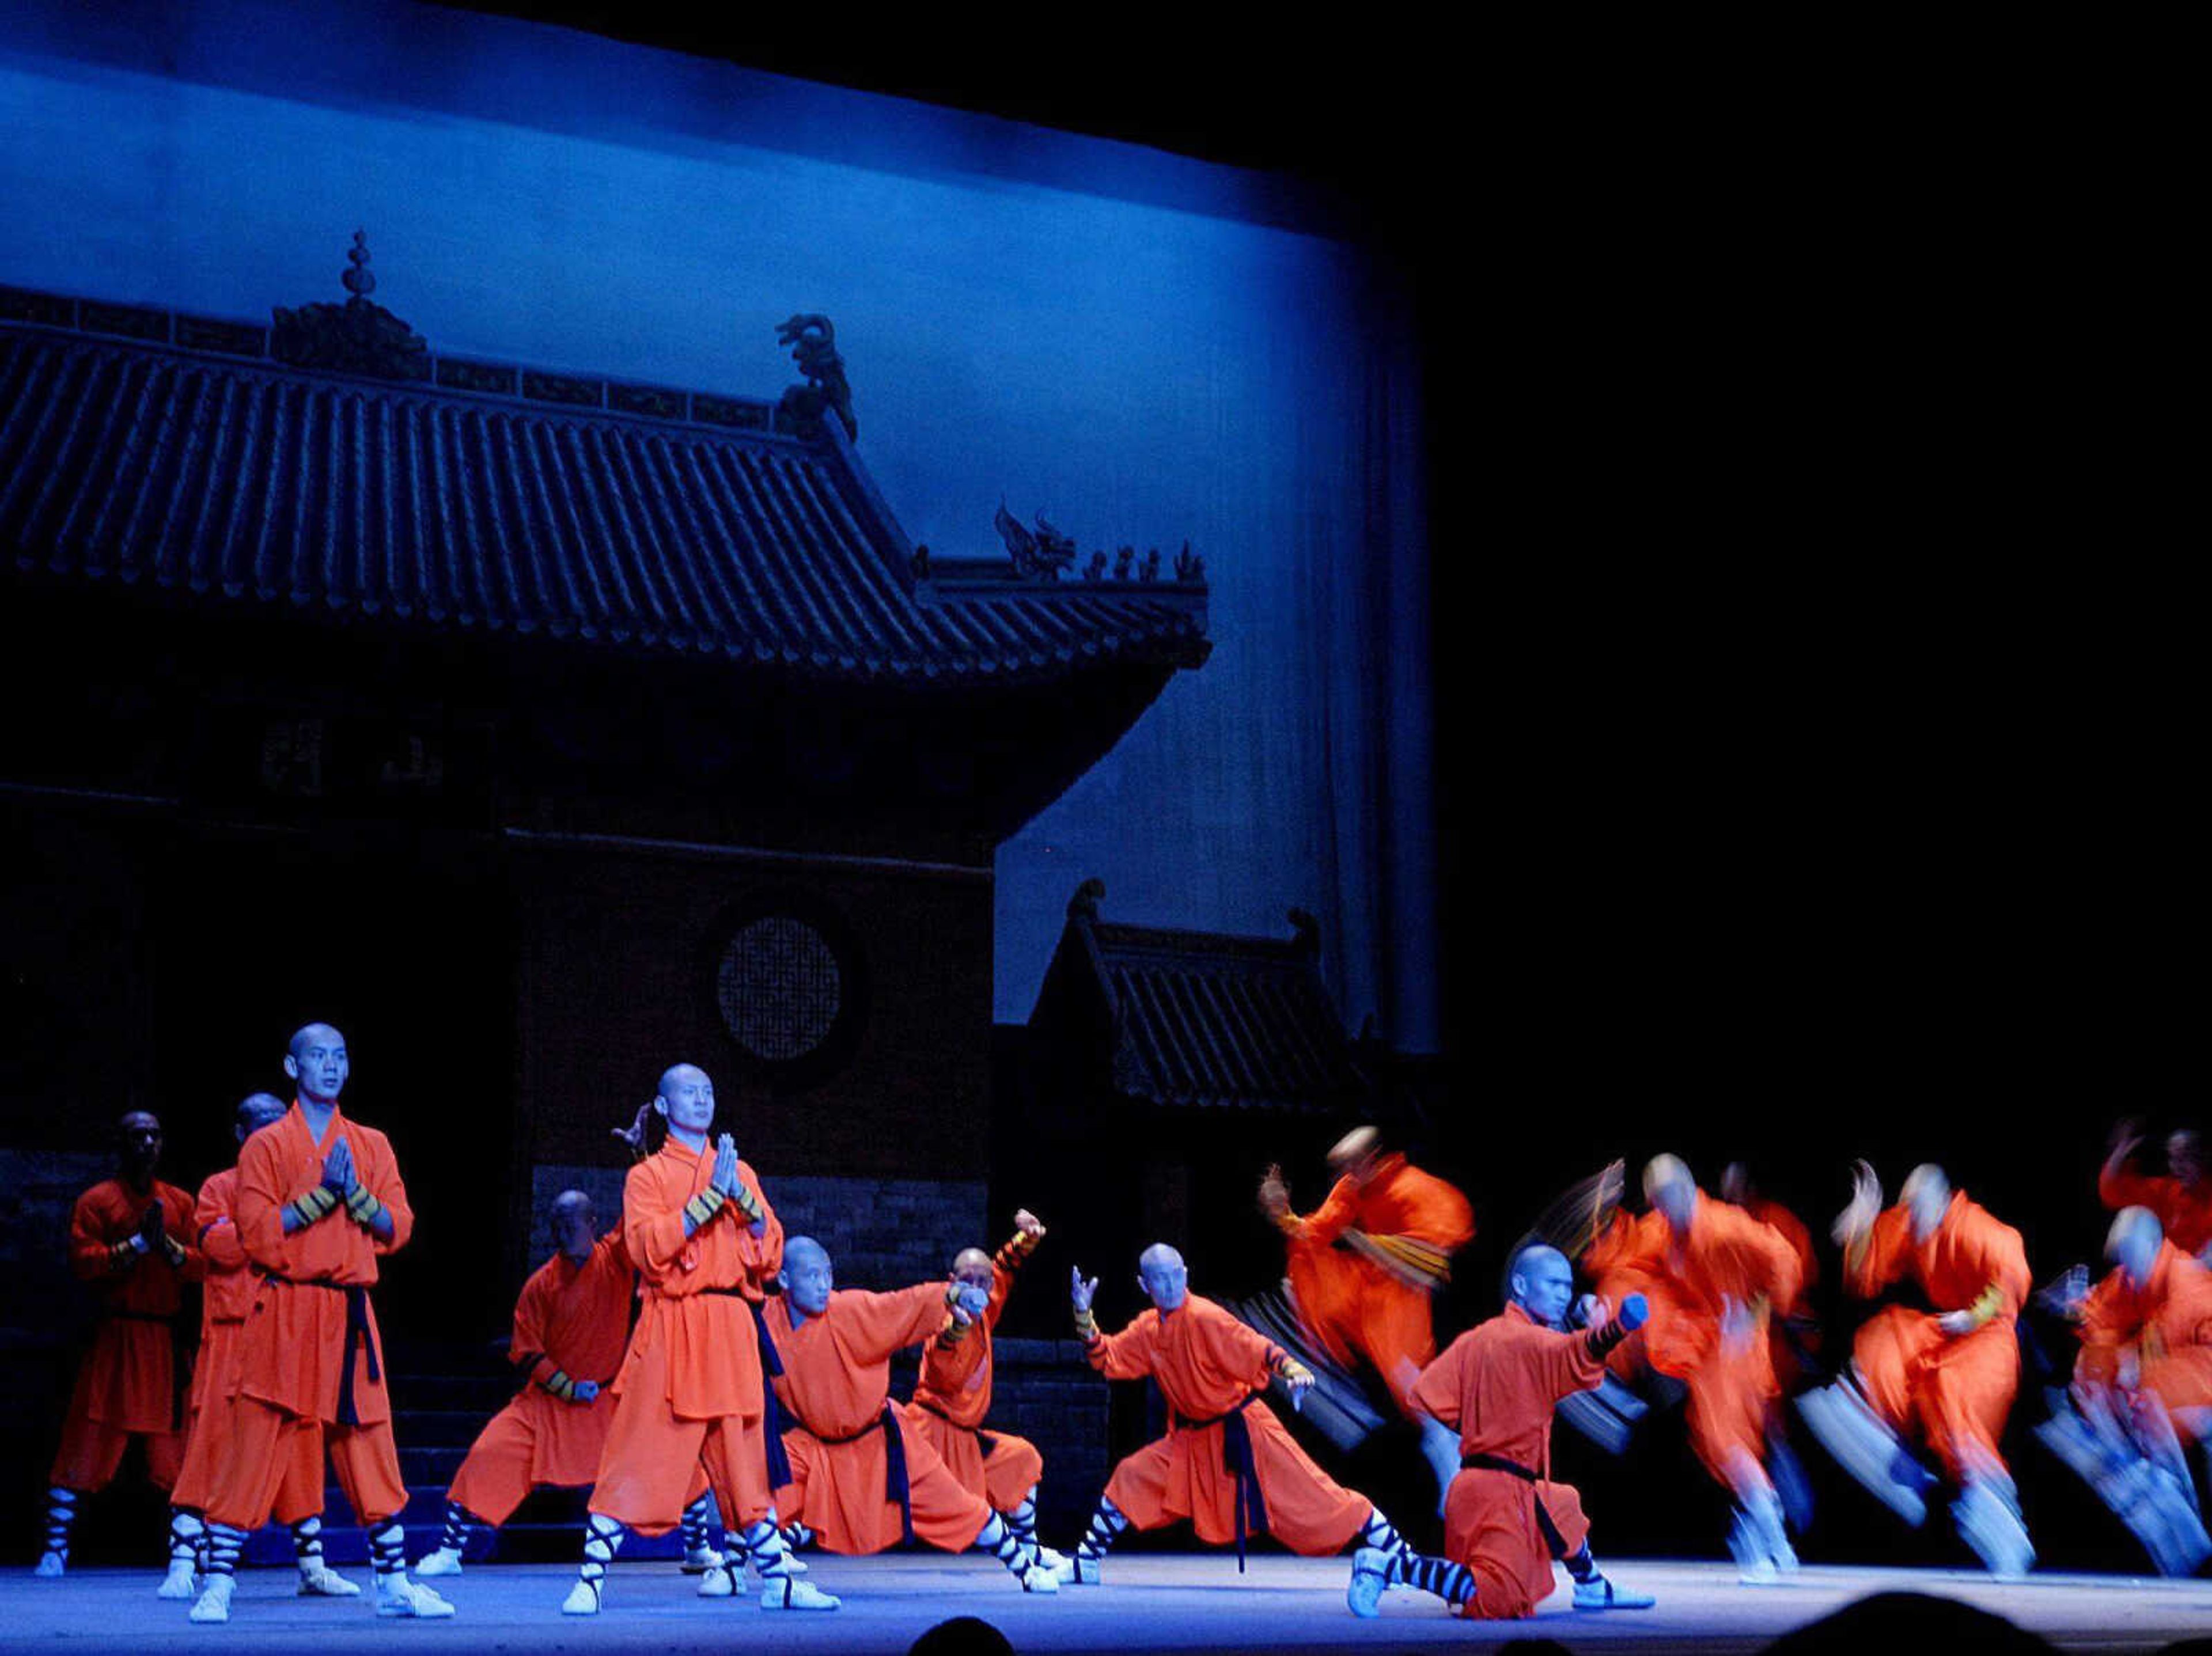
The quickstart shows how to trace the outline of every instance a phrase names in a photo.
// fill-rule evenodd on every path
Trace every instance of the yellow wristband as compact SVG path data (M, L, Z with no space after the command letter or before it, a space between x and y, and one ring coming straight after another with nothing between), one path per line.
M684 1210L692 1220L695 1231L706 1224L722 1207L725 1198L720 1190L709 1187L690 1198Z
M1080 1307L1074 1311L1074 1322L1079 1337L1087 1344L1098 1338L1098 1331L1094 1314L1090 1307Z
M757 1222L763 1218L764 1210L757 1196L748 1187L739 1185L734 1198L735 1204L749 1222Z

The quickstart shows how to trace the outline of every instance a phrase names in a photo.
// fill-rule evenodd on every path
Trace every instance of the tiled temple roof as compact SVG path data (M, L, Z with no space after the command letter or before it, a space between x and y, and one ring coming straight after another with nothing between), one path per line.
M434 355L390 313L367 305L408 347L385 367L307 365L286 343L287 312L270 327L0 287L0 579L134 590L178 601L325 613L349 625L533 634L591 646L715 658L846 679L955 682L1056 676L1100 660L1195 667L1208 653L1203 579L1048 580L981 559L927 571L869 480L839 422L783 404Z

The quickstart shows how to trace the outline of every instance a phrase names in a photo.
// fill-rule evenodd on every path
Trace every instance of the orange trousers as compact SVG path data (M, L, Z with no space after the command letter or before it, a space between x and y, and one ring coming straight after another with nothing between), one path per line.
M909 1439L919 1436L935 1449L947 1469L962 1486L998 1511L1010 1511L1020 1506L1042 1479L1042 1455L1026 1438L990 1429L963 1428L930 1410L910 1404L901 1410ZM991 1438L991 1448L986 1453L979 1439Z
M72 1411L64 1426L61 1442L50 1474L50 1485L85 1492L102 1489L114 1478L131 1437L142 1437L145 1442L148 1477L155 1487L167 1492L176 1484L185 1456L185 1433L135 1434Z
M1287 1249L1287 1276L1307 1329L1340 1366L1352 1367L1355 1356L1364 1357L1388 1386L1401 1412L1412 1419L1411 1390L1420 1372L1436 1356L1429 1294L1392 1279L1387 1273L1334 1247L1294 1240Z
M1997 1447L2017 1388L2019 1362L2017 1336L2010 1319L1997 1319L1964 1336L1947 1337L1929 1313L1893 1305L1877 1313L1858 1330L1852 1353L1863 1389L1881 1419L1902 1436L1917 1429L1954 1483L1972 1474L2009 1475Z
M362 1526L373 1529L402 1512L407 1500L389 1421L349 1427L291 1414L260 1399L240 1395L233 1400L228 1444L216 1467L205 1509L209 1520L251 1532L270 1520L282 1491L296 1488L298 1458L319 1443L325 1448L344 1495Z
M1467 1567L1476 1579L1477 1594L1465 1613L1482 1619L1528 1617L1554 1589L1553 1559L1571 1556L1586 1544L1589 1526L1575 1488L1544 1480L1532 1484L1506 1472L1472 1468L1455 1476L1448 1493L1445 1514L1446 1556Z
M1733 1488L1729 1468L1733 1459L1744 1454L1762 1466L1765 1459L1765 1428L1779 1392L1765 1325L1756 1327L1739 1350L1713 1330L1705 1341L1674 1340L1657 1360L1652 1356L1642 1329L1618 1347L1607 1362L1616 1376L1626 1382L1635 1380L1647 1365L1686 1383L1685 1417L1692 1448L1711 1476L1725 1487Z
M1123 1459L1110 1477L1104 1494L1138 1530L1149 1530L1188 1517L1201 1541L1220 1545L1235 1540L1237 1479L1224 1465L1224 1428L1218 1423L1198 1429L1175 1430ZM1293 1551L1310 1556L1334 1553L1359 1532L1373 1506L1366 1498L1336 1484L1310 1459L1270 1410L1255 1401L1243 1406L1256 1477L1266 1509L1267 1531Z

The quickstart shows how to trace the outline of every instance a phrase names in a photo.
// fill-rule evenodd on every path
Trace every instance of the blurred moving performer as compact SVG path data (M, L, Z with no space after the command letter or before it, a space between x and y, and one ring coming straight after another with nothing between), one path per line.
M624 1247L643 1280L642 1310L611 1392L617 1396L589 1503L580 1574L561 1607L566 1615L594 1615L600 1610L607 1568L628 1527L660 1534L682 1525L696 1470L703 1462L725 1520L766 1581L760 1601L769 1608L835 1609L838 1601L793 1576L771 1503L771 1437L764 1429L766 1346L757 1311L783 1263L783 1229L728 1132L708 1144L716 1106L711 1079L696 1066L678 1063L662 1074L652 1107L667 1125L665 1143L629 1171L623 1201ZM705 1571L701 1596L732 1594L735 1572L725 1564Z
M1802 1386L1827 1378L1816 1356L1822 1336L1810 1302L1811 1291L1819 1280L1820 1269L1809 1228L1788 1207L1765 1196L1756 1185L1746 1163L1735 1161L1724 1168L1721 1182L1721 1197L1779 1234L1796 1256L1800 1268L1799 1289L1792 1303L1769 1307L1769 1350L1778 1392L1769 1408L1766 1429L1767 1466L1792 1526L1802 1534L1810 1526L1813 1513L1810 1484L1784 1431L1782 1401Z
M1729 1546L1745 1582L1767 1582L1798 1566L1784 1528L1784 1511L1765 1461L1769 1415L1778 1392L1767 1334L1770 1307L1796 1303L1801 1285L1798 1258L1780 1234L1731 1204L1705 1194L1679 1157L1662 1154L1646 1165L1642 1185L1650 1210L1638 1219L1616 1210L1603 1225L1583 1261L1606 1301L1622 1305L1630 1294L1644 1294L1650 1307L1650 1323L1613 1350L1610 1362L1625 1378L1642 1362L1687 1385L1686 1426L1698 1459L1735 1500Z
M1609 1352L1642 1324L1650 1307L1641 1295L1630 1295L1616 1319L1601 1300L1590 1305L1583 1331L1559 1331L1573 1294L1573 1267L1559 1250L1538 1243L1521 1249L1508 1269L1512 1298L1502 1313L1462 1334L1424 1372L1413 1391L1413 1404L1431 1419L1456 1432L1462 1468L1447 1494L1445 1556L1364 1550L1356 1554L1346 1599L1355 1616L1373 1617L1386 1586L1402 1583L1438 1594L1462 1614L1487 1618L1527 1617L1553 1589L1553 1561L1565 1562L1573 1580L1573 1604L1582 1610L1650 1607L1652 1597L1618 1587L1597 1570L1588 1544L1588 1525L1576 1489L1549 1479L1552 1411L1560 1397L1600 1385Z
M952 1261L949 1280L987 1295L981 1312L966 1325L952 1319L925 1346L915 1390L903 1413L911 1435L930 1444L963 1487L986 1501L1047 1567L1057 1572L1066 1561L1036 1542L1036 1497L1042 1471L1042 1455L1029 1441L1009 1432L981 1430L993 1398L993 1337L1017 1271L1047 1233L1035 1216L1024 1209L1015 1215L1015 1233L993 1257L975 1247L964 1248Z
M1951 1186L1942 1168L1923 1163L1908 1174L1897 1204L1883 1211L1881 1186L1870 1165L1856 1163L1854 1196L1833 1227L1844 1253L1845 1287L1856 1296L1871 1297L1907 1277L1917 1282L1936 1313L1891 1305L1858 1329L1847 1375L1798 1399L1800 1411L1829 1451L1863 1485L1916 1526L1924 1520L1928 1475L1905 1446L1913 1432L1923 1437L1958 1492L1951 1510L1960 1533L1994 1574L2010 1576L2027 1572L2035 1558L1998 1444L2017 1386L2021 1356L2014 1326L2031 1284L2021 1236Z
M1110 1380L1154 1379L1170 1411L1169 1434L1126 1458L1114 1469L1085 1534L1068 1561L1062 1580L1092 1586L1102 1580L1103 1554L1129 1525L1148 1531L1188 1517L1202 1542L1237 1544L1241 1571L1247 1536L1271 1532L1290 1550L1309 1556L1339 1552L1349 1541L1389 1554L1405 1550L1396 1528L1364 1496L1340 1487L1316 1467L1256 1394L1279 1378L1295 1399L1313 1382L1312 1373L1210 1300L1188 1292L1188 1267L1176 1248L1157 1242L1140 1255L1139 1283L1153 1306L1118 1334L1102 1334L1091 1311L1097 1280L1073 1272L1071 1296L1077 1329L1092 1367Z
M154 1176L163 1143L161 1123L151 1113L133 1110L117 1121L119 1145L117 1174L83 1191L72 1207L69 1254L74 1276L94 1287L100 1301L99 1322L76 1374L58 1453L51 1470L44 1549L33 1574L40 1578L61 1577L66 1570L74 1523L82 1499L112 1482L131 1438L143 1439L148 1480L167 1495L176 1483L185 1453L186 1358L180 1346L182 1285L202 1276L202 1261L192 1239L191 1196ZM193 1541L172 1516L171 1568L180 1553L189 1568Z
M782 1373L772 1381L783 1419L790 1477L776 1491L779 1512L831 1551L864 1556L914 1539L952 1552L975 1549L995 1556L1026 1592L1054 1593L1060 1584L1052 1570L983 1497L962 1486L926 1439L903 1431L905 1415L889 1400L890 1360L898 1350L953 1331L969 1338L987 1307L989 1289L954 1280L926 1283L891 1294L835 1289L831 1256L811 1237L793 1237L787 1242L780 1282L783 1292L762 1312L781 1356Z
M2198 1133L2185 1128L2170 1133L2165 1143L2166 1174L2146 1176L2135 1170L2135 1158L2144 1142L2140 1122L2130 1119L2118 1123L2112 1132L2111 1150L2100 1172L2099 1194L2106 1208L2114 1210L2134 1205L2146 1208L2160 1221L2166 1240L2185 1253L2203 1258L2212 1241L2212 1184Z
M549 1215L556 1252L526 1280L515 1305L508 1359L522 1371L523 1386L477 1435L448 1489L441 1541L415 1566L418 1577L458 1574L469 1527L501 1526L535 1486L587 1486L595 1476L615 1404L605 1387L623 1362L637 1279L618 1227L600 1236L592 1198L580 1190L568 1190L556 1197Z
M383 1133L343 1116L337 1101L350 1072L343 1035L327 1024L310 1023L293 1034L283 1065L299 1088L294 1106L276 1121L247 1137L240 1155L234 1204L236 1230L246 1258L263 1272L240 1338L238 1380L228 1441L213 1477L208 1506L208 1581L190 1614L195 1623L228 1622L239 1555L246 1536L268 1520L299 1453L327 1452L344 1495L369 1537L378 1616L451 1617L453 1606L407 1576L401 1513L407 1500L393 1439L381 1341L369 1295L380 1258L406 1245L414 1220L392 1147Z
M228 1453L244 1325L259 1289L260 1275L246 1255L235 1219L236 1166L210 1174L200 1189L192 1221L205 1265L200 1349L191 1385L186 1449L174 1490L171 1562L157 1597L191 1600L203 1584L195 1581L194 1553L206 1550L204 1516L215 1476ZM321 1518L325 1498L324 1456L319 1434L300 1433L290 1439L289 1459L272 1503L273 1514L292 1532L301 1595L357 1597L359 1586L327 1568L322 1553ZM255 1093L237 1106L234 1133L241 1148L252 1134L282 1119L288 1107L272 1094Z
M1338 1176L1322 1207L1303 1216L1291 1210L1289 1190L1279 1166L1270 1166L1259 1190L1261 1206L1288 1240L1287 1275L1300 1317L1316 1344L1340 1366L1352 1368L1356 1353L1380 1374L1408 1420L1415 1417L1411 1388L1436 1350L1431 1319L1431 1295L1449 1280L1449 1259L1474 1233L1472 1208L1456 1188L1413 1167L1402 1154L1384 1149L1374 1126L1360 1126L1344 1137L1328 1152L1328 1163ZM1455 1462L1439 1474L1447 1484L1457 1469Z
M2069 1397L2036 1431L2040 1439L2084 1477L2144 1544L2163 1574L2191 1574L2212 1554L2183 1446L2204 1442L2212 1428L2212 1272L2165 1238L2156 1216L2145 1207L2124 1208L2110 1228L2105 1253L2115 1268L2072 1309L2081 1344Z

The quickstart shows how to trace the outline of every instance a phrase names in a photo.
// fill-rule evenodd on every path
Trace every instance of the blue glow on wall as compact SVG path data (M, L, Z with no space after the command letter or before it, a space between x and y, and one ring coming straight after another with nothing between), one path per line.
M383 301L443 352L764 396L791 378L771 326L796 310L829 312L854 379L864 458L911 537L945 555L996 555L994 507L1046 515L1090 549L1194 544L1212 579L1213 660L1177 679L1115 752L1001 851L998 864L997 1016L1025 1020L1077 881L1103 876L1110 919L1280 935L1293 902L1322 918L1326 961L1354 1027L1370 1010L1409 1049L1437 1044L1425 549L1416 462L1416 353L1390 290L1355 247L1283 227L1283 191L1268 179L1139 149L797 82L550 27L387 0L313 6L252 0L95 6L20 0L0 18L0 281L241 318L340 293L336 278L352 230L368 230Z

